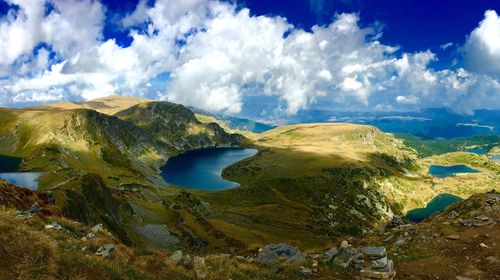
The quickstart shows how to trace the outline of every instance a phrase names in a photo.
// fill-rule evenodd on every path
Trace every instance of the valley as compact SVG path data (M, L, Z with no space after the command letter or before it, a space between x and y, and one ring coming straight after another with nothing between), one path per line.
M22 109L0 109L0 155L23 158L20 167L22 171L41 172L36 193L51 195L45 206L53 215L91 226L102 222L112 238L124 246L120 254L132 249L163 255L180 249L191 254L253 254L268 244L281 243L292 244L308 255L323 252L347 239L360 243L363 237L380 244L379 233L395 219L416 208L423 208L434 198L442 194L449 194L464 199L500 188L500 165L483 155L462 151L439 153L421 153L403 140L369 125L342 123L312 123L280 126L264 132L246 132L228 127L224 121L192 112L184 106L171 103L115 97L84 103L58 104ZM237 147L257 150L256 154L230 165L222 171L222 178L236 183L239 187L212 192L185 188L167 183L162 176L161 169L172 157L199 149ZM435 177L428 170L435 165L445 166L462 165L479 171L475 173L458 173L453 176ZM11 206L24 210L31 207L31 203L9 202ZM351 270L341 270L340 275L351 274ZM6 204L8 200L5 194L0 193Z

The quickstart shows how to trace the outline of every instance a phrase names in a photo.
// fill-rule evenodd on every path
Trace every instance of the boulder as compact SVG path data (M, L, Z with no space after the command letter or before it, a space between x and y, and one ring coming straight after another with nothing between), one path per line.
M361 279L365 280L374 279L392 279L395 277L396 273L393 267L393 263L392 260L387 260L387 264L388 265L383 268L374 268L373 265L373 261L371 266L362 270L361 271Z
M306 259L303 253L297 248L293 246L286 244L282 243L280 244L272 244L268 245L262 249L256 259L256 262L263 265L270 265L275 264L278 260L282 259L286 262L295 263L303 263Z
M205 263L205 259L203 257L195 256L193 259L193 267L197 279L205 279L207 276L207 268Z
M362 251L365 255L373 259L378 259L386 256L386 251L385 247L377 247L369 246L363 248Z
M169 258L170 261L175 264L179 264L182 261L183 257L183 252L180 250L178 250L174 252Z
M312 275L312 269L304 267L300 267L300 274L305 277L308 277Z
M339 249L337 247L333 247L327 251L322 255L322 259L324 262L328 262L332 260L333 258L339 254Z
M103 224L99 223L100 224L96 224L93 228L92 226L91 231L95 233L99 232L104 231L104 228Z
M97 249L95 255L100 256L104 258L108 258L115 254L116 249L114 245L112 244L106 244Z

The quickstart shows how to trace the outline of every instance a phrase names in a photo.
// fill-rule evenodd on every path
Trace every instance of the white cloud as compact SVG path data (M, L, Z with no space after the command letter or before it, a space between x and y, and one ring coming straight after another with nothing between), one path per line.
M41 0L11 0L20 7L18 12L12 11L5 17L0 19L0 75L9 77L0 81L0 103L12 102L80 98L89 99L111 94L127 94L144 95L194 106L209 110L239 113L243 108L259 105L246 103L249 97L262 95L273 96L268 100L277 100L276 111L268 114L293 114L301 110L319 105L323 108L350 110L374 110L410 109L430 107L448 107L460 113L468 113L477 108L500 109L500 85L494 78L499 76L500 36L498 15L493 11L487 11L484 19L470 35L463 49L466 55L467 69L436 71L428 66L438 58L433 52L397 53L397 47L382 44L378 39L383 35L375 28L358 26L359 17L354 14L338 14L328 26L315 26L309 31L294 27L284 17L252 16L248 9L237 9L235 5L223 2L206 0L159 0L150 8L145 0L140 1L135 11L121 20L123 28L128 28L133 39L129 47L119 46L114 39L103 40L102 33L105 11L99 1ZM163 73L170 73L168 81L161 92L153 79ZM46 16L44 8L47 1L53 4L54 10ZM41 43L46 44L33 53L33 49ZM449 42L443 48L450 48Z
M478 73L488 74L500 79L500 18L496 11L491 10L485 11L485 18L480 22L478 27L474 29L468 37L463 50L465 54L466 63L471 70Z
M418 104L420 100L418 97L414 96L397 96L396 99L397 102L403 104Z
M454 44L451 42L450 42L440 45L440 48L443 50L445 50L453 46Z

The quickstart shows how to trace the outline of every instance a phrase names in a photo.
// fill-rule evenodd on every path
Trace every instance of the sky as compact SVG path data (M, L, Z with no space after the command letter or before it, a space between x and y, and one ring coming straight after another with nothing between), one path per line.
M18 107L57 101L82 101L110 95L132 95L180 103L209 111L271 120L314 110L339 111L411 111L428 108L443 107L460 114L471 114L478 109L500 110L500 0L442 0L438 1L406 0L246 0L236 1L188 0L0 0L0 106Z

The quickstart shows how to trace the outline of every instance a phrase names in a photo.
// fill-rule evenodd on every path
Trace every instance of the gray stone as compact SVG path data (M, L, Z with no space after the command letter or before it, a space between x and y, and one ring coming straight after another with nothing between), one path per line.
M354 256L346 255L337 255L333 260L334 263L342 267L346 268L350 266L354 258L352 257Z
M362 250L363 253L367 256L371 258L381 258L385 256L386 256L386 251L385 247L376 247L371 246L367 247L364 247Z
M293 246L286 244L282 243L280 244L270 244L263 248L257 257L256 260L257 263L265 265L271 265L275 263L280 259L284 259L286 262L295 263L303 263L306 259L302 252L297 248Z
M475 220L484 221L488 221L490 218L484 215L482 215L474 217Z
M303 276L308 277L312 275L312 269L304 267L300 267L300 274Z
M169 258L171 262L175 264L179 264L182 261L183 257L183 252L180 250L178 250L174 252Z
M96 251L95 255L100 256L105 258L109 258L110 257L115 253L116 249L114 245L112 244L106 244L102 246Z
M193 267L197 279L205 279L207 276L207 268L205 263L205 259L203 257L195 256L193 259Z
M96 224L93 228L92 226L91 231L95 233L99 232L104 231L104 228L103 224L99 223L100 224Z
M372 279L392 279L395 277L396 273L393 268L393 264L392 260L388 260L387 266L385 268L381 269L374 269L371 267L362 270L361 273L361 279L365 280Z
M450 235L445 238L451 240L456 240L460 239L460 236L458 235Z
M27 212L29 214L37 214L41 212L42 208L39 204L40 203L35 202Z
M328 262L332 260L333 258L339 254L339 248L338 250L335 246L324 253L322 258L324 262Z
M342 248L343 249L348 247L349 245L348 241L344 240L341 242L340 248Z
M3 196L0 196L0 204L4 204L5 200Z
M371 267L374 269L381 269L387 267L388 263L388 260L386 256L385 257L375 260L372 261Z

